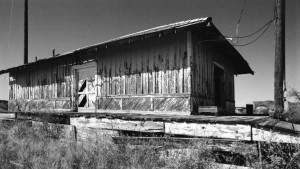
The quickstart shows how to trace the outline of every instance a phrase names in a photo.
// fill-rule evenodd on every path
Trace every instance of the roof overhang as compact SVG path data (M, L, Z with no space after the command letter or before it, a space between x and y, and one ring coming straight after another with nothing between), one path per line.
M113 39L93 45L81 48L71 51L62 54L58 56L39 60L38 61L6 69L0 71L0 74L8 73L13 71L31 66L35 64L63 58L66 57L71 57L79 53L92 52L99 51L106 48L113 47L124 44L155 37L169 35L167 34L172 34L190 29L196 29L200 27L208 27L206 26L212 27L214 31L218 34L225 39L225 38L212 23L210 17L204 17L206 18L201 18L178 22L149 29L131 34L130 34ZM232 52L232 58L236 63L235 74L245 74L249 73L254 74L248 64L234 47L226 40L222 42L226 47L231 54Z

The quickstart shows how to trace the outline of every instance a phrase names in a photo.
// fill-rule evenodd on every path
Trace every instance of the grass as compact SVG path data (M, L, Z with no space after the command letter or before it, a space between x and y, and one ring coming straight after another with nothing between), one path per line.
M31 168L35 169L46 168L72 169L91 168L118 168L122 169L133 168L203 168L210 168L214 159L210 151L205 146L200 143L196 143L189 148L194 150L193 151L185 150L170 150L161 151L156 147L147 145L133 146L129 144L115 144L109 139L101 136L94 141L91 140L87 142L76 142L72 140L67 141L59 139L57 132L51 132L47 126L33 127L28 123L24 123L20 122L15 124L2 122L0 125L0 168Z
M197 168L201 169L212 168L216 168L215 164L216 160L224 159L228 161L233 161L238 159L236 158L246 159L248 166L255 168L300 168L300 146L284 144L272 144L268 143L262 144L262 161L249 150L243 149L245 143L239 142L237 143L240 148L235 151L241 156L233 156L229 153L225 154L213 152L206 144L206 140L201 141L196 141L183 149L168 149L164 146L158 147L149 142L136 146L126 143L115 144L109 137L100 136L96 139L82 142L71 140L61 139L59 130L55 130L51 129L45 124L38 127L32 126L31 123L21 122L15 123L9 123L5 121L0 121L0 168L6 169L13 168L29 168L38 169L42 168L61 169L105 168L120 169L130 169L135 168L148 169L156 168L173 169L192 169Z

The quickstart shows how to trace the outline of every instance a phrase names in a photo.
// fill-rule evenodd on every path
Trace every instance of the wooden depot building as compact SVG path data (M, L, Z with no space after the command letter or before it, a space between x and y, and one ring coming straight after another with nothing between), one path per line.
M217 106L228 112L234 112L235 104L234 81L234 75L253 73L248 64L239 53L226 39L213 24L210 17L189 20L161 26L127 35L104 42L45 59L0 71L0 74L9 73L10 80L9 103L9 111L23 111L28 112L33 111L58 112L114 112L121 113L125 112L151 114L155 113L162 114L187 114L196 113L199 106Z

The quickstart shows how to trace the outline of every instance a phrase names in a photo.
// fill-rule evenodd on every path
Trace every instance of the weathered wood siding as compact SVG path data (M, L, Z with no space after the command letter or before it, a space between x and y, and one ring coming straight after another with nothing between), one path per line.
M9 110L14 111L28 111L47 110L58 109L71 110L71 102L70 98L71 94L71 83L70 68L73 62L72 58L61 58L56 60L50 60L46 62L37 62L28 67L17 70L10 73L10 93Z
M72 76L72 65L81 64L86 61L97 60L96 90L98 110L144 111L159 112L190 112L190 95L191 91L190 78L190 62L187 56L187 35L185 31L180 33L147 39L116 46L111 46L94 51L88 50L84 52L80 51L74 53L69 57L65 57L49 60L45 62L37 62L24 68L16 70L10 73L10 110L15 111L27 111L63 109L64 110L71 110L75 100L72 96L72 86L74 79Z
M192 96L191 100L193 109L193 111L197 111L199 106L215 106L214 75L214 62L224 67L224 77L223 88L222 93L224 102L224 108L229 112L234 112L235 105L234 88L234 76L233 65L230 61L230 56L223 51L221 46L215 41L206 40L202 35L196 34L194 33L192 37L193 53L193 60L191 68L192 84L191 83L192 92Z
M100 51L97 64L98 72L98 83L97 87L98 95L98 110L129 110L152 111L175 111L186 112L190 111L189 103L191 88L189 84L190 78L190 72L187 55L186 32L176 34L168 35L135 42L120 46L108 48Z
M71 91L74 80L71 70L73 65L79 65L85 62L92 61L96 61L97 73L95 78L96 82L96 111L127 111L161 112L170 113L174 112L181 113L189 113L192 111L197 111L198 106L210 106L214 105L214 96L213 63L216 62L224 67L224 103L227 111L234 111L234 83L233 68L231 63L227 58L227 54L223 53L217 43L213 42L203 42L201 35L188 31L176 32L178 33L159 36L118 45L116 44L94 49L80 50L66 56L41 62L37 62L23 68L15 70L10 73L10 97L9 110L16 111L57 110L70 110L74 107L76 100Z

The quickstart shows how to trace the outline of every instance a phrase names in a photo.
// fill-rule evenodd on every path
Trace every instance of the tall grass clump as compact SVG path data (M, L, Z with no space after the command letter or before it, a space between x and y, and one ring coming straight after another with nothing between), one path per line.
M104 136L99 136L95 139L88 139L85 141L76 141L72 139L67 140L62 138L57 130L53 131L46 123L37 127L28 122L6 123L0 122L0 168L30 168L37 169L44 168L65 169L106 168L141 168L145 169L156 168L208 168L214 159L211 152L205 146L202 142L195 142L185 149L167 149L166 146L153 146L152 142L156 142L151 140L147 143L143 143L138 145L132 145L125 141L117 144L114 143L110 137Z
M59 127L50 127L47 123L40 125L33 125L29 122L14 122L0 121L0 168L6 169L15 168L29 168L38 169L42 168L61 169L84 169L88 168L111 169L127 169L131 168L146 169L158 168L171 169L200 169L221 168L215 164L223 159L225 163L230 164L239 163L243 166L246 159L247 165L253 168L287 168L300 168L300 146L293 144L285 144L266 142L261 144L261 154L260 159L253 149L248 149L246 144L242 142L237 142L231 145L237 147L235 151L238 155L230 153L217 153L208 146L209 139L197 139L184 146L175 142L170 138L158 140L150 139L145 142L131 144L124 136L124 141L122 140L117 143L109 136L99 135L96 137L89 137L84 140L66 139Z

